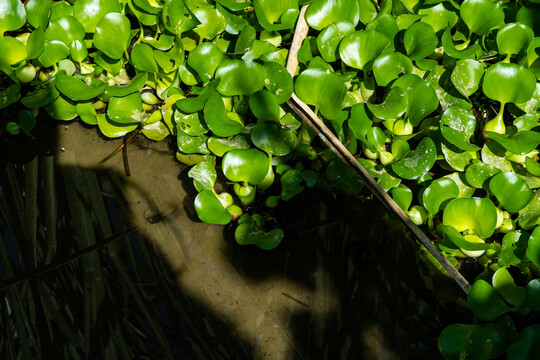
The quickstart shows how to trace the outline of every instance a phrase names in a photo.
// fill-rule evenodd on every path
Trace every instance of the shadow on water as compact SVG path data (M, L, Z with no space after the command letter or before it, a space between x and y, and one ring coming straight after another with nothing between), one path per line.
M310 190L276 209L287 237L282 245L271 252L235 245L230 229L194 222L189 187L180 183L184 168L173 161L173 151L144 141L128 146L134 181L123 176L120 154L110 167L97 166L99 161L120 143L96 138L96 133L77 124L57 125L43 121L36 134L44 134L42 140L12 139L2 147L0 190L1 203L0 226L2 297L0 328L0 357L7 359L29 358L90 359L438 359L437 336L446 325L457 321L470 322L458 289L447 277L433 275L419 258L416 245L396 222L384 217L385 210L372 199L351 199Z

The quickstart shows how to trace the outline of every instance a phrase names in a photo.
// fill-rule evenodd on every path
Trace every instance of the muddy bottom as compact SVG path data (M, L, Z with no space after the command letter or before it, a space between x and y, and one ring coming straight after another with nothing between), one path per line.
M21 281L1 291L7 302L23 299L21 311L34 321L26 335L34 342L26 349L20 336L12 335L13 344L0 346L0 353L7 356L21 352L39 359L52 352L59 358L246 359L438 359L437 336L446 325L457 321L470 322L459 288L447 277L435 274L422 262L415 242L409 238L401 225L385 216L385 209L369 198L354 199L315 190L308 191L277 209L276 214L286 234L283 243L275 250L267 251L237 245L232 238L232 228L205 224L197 221L193 207L194 192L186 175L187 169L175 160L173 149L167 141L153 143L139 135L126 146L131 177L126 175L121 151L105 163L99 162L122 144L122 139L108 140L99 136L97 130L71 122L54 124L34 155L26 145L15 142L5 147L1 191L6 217L14 226L4 228L3 235L11 263L3 262L3 281L19 276ZM57 243L52 250L47 222L51 212L47 197L45 164L48 160L53 162L57 217ZM28 172L33 168L38 180L33 201ZM1 328L17 321L5 314ZM33 269L39 273L32 279L25 278L24 273ZM26 255L28 242L36 249ZM14 183L18 183L20 194L14 194ZM36 309L45 311L40 315L31 315ZM13 254L21 252L26 263ZM83 252L94 245L95 251Z

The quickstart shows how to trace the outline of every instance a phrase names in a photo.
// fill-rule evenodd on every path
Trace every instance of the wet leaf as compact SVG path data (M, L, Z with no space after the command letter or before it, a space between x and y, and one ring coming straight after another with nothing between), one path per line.
M420 122L422 120L432 112L438 108L439 104L437 95L435 91L425 80L414 74L406 74L397 79L392 85L392 87L400 87L406 91L408 99L408 105L406 113L407 118L413 126L417 126Z
M536 77L531 71L520 65L500 62L488 68L485 74L482 89L485 95L491 99L504 103L520 103L528 101L532 96L536 88ZM490 2L490 0L481 0Z
M489 0L465 0L460 7L460 14L464 23L466 24L472 34L473 33L480 35L484 35L501 23L504 19L504 15L503 8L499 6L500 5ZM478 15L482 13L482 17Z
M456 198L459 194L459 188L453 180L449 178L441 178L433 181L421 194L421 204L425 207L427 211L434 215L438 213L442 205L447 201L451 199Z
M499 54L510 55L515 55L520 53L522 49L527 48L534 38L534 33L532 29L526 25L519 23L507 23L498 30L496 40Z
M194 203L195 209L199 218L203 222L211 224L226 225L231 221L231 216L223 206L220 201L212 191L205 189L200 192L195 199Z
M140 71L153 72L158 72L157 64L153 54L153 49L149 45L140 43L134 45L131 51L130 58L131 56L131 62L136 69Z
M116 123L123 124L136 124L143 121L143 114L141 94L137 92L123 97L112 97L107 108L107 117Z
M376 59L373 64L373 73L376 81L379 86L385 86L395 79L396 79L402 74L411 74L413 67L412 61L406 56L398 52L394 52L389 54L383 54Z
M489 355L492 351L493 345L485 331L479 325L471 324L460 324L456 323L448 326L443 330L439 336L438 341L439 350L444 358L449 360L454 359L486 360L490 358Z
M119 0L77 0L74 5L73 10L73 15L84 27L85 32L90 33L94 33L98 23L107 13L120 13L123 8Z
M256 62L240 60L230 60L228 61L223 61L216 71L215 77L221 80L217 88L218 92L225 96L244 95L251 95L263 88L266 75L264 67Z
M306 14L306 21L310 27L320 31L329 25L338 21L346 21L352 24L356 27L359 21L359 14L360 16L358 1L354 0L314 0L307 9Z
M295 144L295 140L293 134L276 122L262 122L253 127L250 134L251 140L255 146L264 151L275 156L283 156L288 154L292 151Z
M438 39L432 27L428 24L421 22L416 22L409 27L405 32L404 37L404 45L408 55L411 60L417 60L425 58L435 50L438 44Z
M457 231L462 232L468 230L469 233L476 234L484 238L489 238L493 233L497 224L497 211L495 206L492 201L487 198L469 197L471 198L457 198L450 201L445 208L443 215L443 224L453 226Z
M468 302L475 316L484 321L491 321L503 314L511 310L504 302L502 298L497 293L493 287L483 280L477 280L472 286L467 296Z
M441 134L446 140L460 149L466 151L476 151L481 149L476 145L470 143L470 139L474 134L476 124L476 120L473 114L457 106L453 106L446 110L441 116L440 125Z
M97 84L90 86L86 85L83 81L76 78L68 75L63 70L58 72L56 76L56 80L55 84L57 88L61 93L69 98L74 101L80 101L89 100L102 94L108 86L108 84L100 81L96 80Z
M479 87L482 77L484 73L484 67L478 62L474 60L470 59L464 59L457 62L451 76L451 80L454 85L458 91L466 97L468 97L477 91Z
M204 161L197 164L191 168L188 172L188 176L196 181L205 189L210 190L214 190L214 185L217 179L217 173L212 162Z
M255 149L235 149L229 151L224 155L222 165L224 175L231 181L246 183L252 185L256 185L264 179L268 170L269 158L262 152Z
M243 121L239 118L237 114L227 112L221 96L217 93L214 92L207 100L204 106L204 118L206 123L210 129L215 135L225 137L233 136L238 134L244 130L244 126Z
M97 23L93 39L95 47L113 59L121 59L127 48L130 37L130 22L127 17L119 13L108 13ZM115 34L115 36L111 36L111 34Z
M351 23L344 21L339 21L341 22L336 22L329 25L320 32L317 38L317 43L319 51L321 55L325 61L330 62L336 61L339 57L338 47L340 42L345 36L354 31L354 27Z
M373 62L390 44L390 40L383 34L377 31L373 30L368 31L364 30L360 30L349 34L343 38L339 46L339 54L342 61L347 65L353 68L363 70L371 70L373 66Z

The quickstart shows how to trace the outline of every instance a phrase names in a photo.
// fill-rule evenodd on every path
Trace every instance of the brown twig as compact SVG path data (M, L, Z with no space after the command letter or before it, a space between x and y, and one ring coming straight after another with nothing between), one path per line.
M287 102L291 109L301 117L319 136L329 147L355 174L378 199L401 220L404 224L417 238L435 258L441 265L454 279L464 292L468 293L471 285L469 283L439 250L424 233L395 202L387 193L363 167L357 160L345 147L314 112L294 94ZM293 77L298 65L298 61L290 60L291 57L296 58L299 47L307 33L306 29L307 25L303 16L298 18L297 28L302 36L295 34L289 55L288 65L287 69ZM306 6L301 9L305 12Z
M136 129L126 140L126 137L124 137L123 143L116 149L110 154L100 161L100 163L104 163L110 159L116 154L122 150L135 136L138 132Z
M124 146L122 148L123 161L125 173L125 174L128 178L130 175L130 171L127 153L127 146L128 142L126 137L125 136L123 140L123 144Z

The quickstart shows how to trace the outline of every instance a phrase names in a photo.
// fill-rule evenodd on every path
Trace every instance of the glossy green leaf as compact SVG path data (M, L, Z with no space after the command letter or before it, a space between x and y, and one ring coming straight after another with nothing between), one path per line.
M28 135L35 126L37 121L33 114L30 111L26 110L19 110L17 113L17 119L19 123L21 131L26 135Z
M493 287L506 302L511 305L522 305L525 300L525 288L516 285L512 276L509 272L506 267L501 267L494 273L492 279L492 283Z
M445 208L443 215L443 224L453 226L457 231L462 232L467 230L471 233L476 234L484 238L489 238L493 233L497 224L497 211L495 205L487 198L482 198L473 197L469 198L457 198L450 201Z
M413 195L412 191L408 187L404 186L399 186L394 188L390 191L393 199L396 203L403 211L407 213L412 203Z
M345 36L354 31L354 27L351 23L344 21L340 21L331 24L324 28L319 34L317 38L317 45L323 59L328 62L332 62L336 61L339 57L338 47L340 42Z
M531 157L526 157L525 160L525 166L528 172L537 177L540 177L540 164L536 161L530 158Z
M130 58L131 56L131 62L135 68L140 71L153 72L158 72L157 64L153 54L153 49L149 45L140 43L134 45L131 51Z
M540 114L524 114L514 120L513 124L517 129L519 131L530 130L535 127L539 125Z
M540 143L540 133L535 131L530 131L525 130L517 132L513 135L501 134L489 131L486 131L486 135L487 135L506 149L512 153L520 155L526 154L537 148Z
M51 16L49 20L52 21L61 17L66 16L73 16L73 6L68 2L60 1L62 2L58 2L54 1L52 5Z
M369 109L377 118L385 120L393 120L398 118L405 113L408 105L408 99L407 94L402 88L398 87L394 87L390 89L390 90L382 104L374 104L368 103L367 105Z
M477 280L472 286L467 296L468 302L475 316L484 321L491 321L503 314L511 310L504 302L502 298L497 293L493 287L483 280Z
M260 90L252 95L249 99L249 105L250 109L255 117L260 120L268 120L279 121L280 115L280 108L275 96L270 92L266 90Z
M115 13L113 12L106 15L97 23L93 39L95 47L113 59L120 59L123 55L127 48L130 37L130 30L131 26L128 18L120 13ZM112 33L116 36L111 36Z
M482 188L486 185L486 181L496 174L500 172L501 170L494 166L480 162L481 163L475 163L467 167L465 172L465 176L468 184L477 188Z
M466 151L462 150L448 142L446 139L442 138L440 144L440 148L445 160L450 167L455 170L461 172L465 170L469 166L473 160L477 158L477 153L475 152Z
M439 336L438 341L439 349L445 360L489 360L493 345L487 333L483 330L481 326L473 324L461 324L455 323L446 327Z
M52 9L52 0L30 0L25 4L26 13L26 17L29 24L36 28L45 29L49 21Z
M443 47L446 54L451 57L457 59L469 58L474 57L475 53L481 49L479 45L477 44L468 45L466 48L458 50L452 40L451 31L450 25L443 34L441 41Z
M174 43L174 45L169 51L153 50L154 57L158 65L162 68L165 73L170 73L178 69L183 62L185 53L184 49L183 44L178 38Z
M373 62L390 44L390 40L383 34L374 30L367 31L365 30L360 30L349 34L343 38L339 46L339 54L342 61L347 65L353 68L363 70L371 70L373 66Z
M465 0L460 7L460 14L463 21L467 26L469 28L470 32L479 35L484 35L501 23L504 19L504 15L503 8L498 4L489 0Z
M489 67L485 74L482 89L485 95L491 99L504 103L520 103L528 101L532 96L536 88L536 77L531 71L519 65L515 64L499 62Z
M530 261L537 266L540 266L540 226L536 226L528 240L527 250L526 248L526 254Z
M535 91L534 92L531 98L525 102L521 103L517 103L516 106L523 111L529 113L533 113L540 109L540 82L537 82Z
M217 89L223 96L247 95L251 95L263 88L266 75L264 67L256 62L240 60L232 60L228 61L223 61L216 71L215 77L221 79Z
M406 116L413 126L417 126L420 122L422 120L432 112L438 108L439 104L437 95L435 91L425 80L414 74L406 74L396 80L392 85L392 87L400 87L406 91L408 99L408 108L407 106Z
M375 19L369 22L366 26L366 30L373 30L383 34L390 40L390 44L386 50L385 48L385 52L389 52L390 50L394 50L400 39L397 38L397 36L400 31L396 20L393 16L389 14L384 14L386 15L379 16Z
M290 74L284 66L275 62L268 62L263 65L266 72L266 78L264 82L266 89L273 93L278 104L281 104L287 101L291 96L294 90L294 86L292 78Z
M411 180L412 179L417 179L431 169L435 163L437 153L435 144L432 139L428 137L424 137L418 144L415 150L410 152L406 157L392 164L392 169L396 174L402 178Z
M170 133L170 132L166 124L161 121L157 121L142 126L140 131L147 139L158 142L164 140Z
M485 142L483 147L481 151L481 158L484 163L494 166L502 171L513 171L512 163L506 159L506 152L505 148L495 141L490 139Z
M394 157L394 161L396 161L400 160L406 156L409 153L410 149L408 142L403 139L396 139L392 142L391 147L391 152Z
M70 56L73 61L80 63L85 60L88 55L88 51L84 41L79 40L75 40L70 43L69 48L70 52Z
M124 136L137 128L139 124L123 124L117 123L111 120L104 114L97 114L97 120L98 126L102 134L107 137L112 138L116 138Z
M441 116L440 125L441 134L446 140L460 149L467 151L476 151L481 149L478 146L470 143L470 139L474 134L476 123L476 119L473 114L457 106L453 106L445 111Z
M322 116L329 120L333 120L337 119L341 111L341 106L347 90L346 86L340 77L336 74L328 70L324 70L319 68L312 68L303 71L296 79L295 84L295 92L301 100L310 105L313 105L321 112Z
M423 192L421 196L421 204L425 207L427 211L434 215L438 213L442 205L447 201L451 199L456 198L459 194L459 188L453 180L449 178L439 178L441 179L434 180Z
M349 121L348 121L350 129L351 129L355 137L362 142L366 142L366 136L368 131L372 126L373 122L370 118L367 113L367 103L360 103L355 105L351 108ZM373 151L377 151L374 148Z
M54 20L50 22L45 32L45 40L57 40L63 42L66 46L70 45L72 41L77 40L83 40L85 35L85 30L83 26L75 17L71 16L65 16Z
M531 309L535 311L540 311L540 279L533 279L528 283L526 287L525 298L525 302L527 306Z
M417 60L422 59L431 54L436 48L438 44L438 40L432 27L428 24L420 22L416 22L409 27L405 32L403 41L407 54L411 60Z
M241 134L231 138L222 138L212 137L208 139L207 144L209 150L214 154L218 156L222 157L227 151L235 149L250 149L250 143L246 139L245 135Z
M199 136L208 133L209 129L205 122L204 124L202 113L197 112L190 114L183 113L182 111L176 110L173 117L174 119L174 123L185 133L190 136Z
M519 23L507 23L498 30L496 40L499 54L510 55L515 55L520 53L522 49L527 48L534 38L534 33L532 29L526 25Z
M76 107L76 112L84 123L91 125L98 125L97 114L97 113L91 101L80 101L82 102L77 102Z
M226 153L223 158L222 165L224 175L231 181L247 183L252 185L256 185L264 179L268 170L269 158L262 152L255 149L234 149Z
M199 218L202 221L206 223L224 225L228 224L231 220L231 216L229 212L225 209L220 201L212 191L205 189L199 193L195 199L194 204L195 209Z
M287 29L293 28L297 17L299 13L298 4L297 0L253 0L253 8L261 26L266 29L272 31Z
M176 106L182 111L186 113L194 113L203 110L205 104L209 97L214 94L219 83L219 80L214 80L207 84L202 93L200 93L197 97L185 98L180 99L176 102Z
M357 0L313 0L308 8L306 12L306 21L310 27L320 31L329 25L338 21L346 21L352 24L356 27L359 21L359 5Z
M29 95L21 99L21 103L28 108L37 108L45 106L53 102L59 95L58 91L54 85L50 85L45 88L37 90L36 92Z
M98 23L107 13L120 13L123 8L120 0L77 0L74 5L73 10L73 15L84 27L85 32L90 33L94 33Z
M0 109L3 109L12 104L16 102L20 99L20 93L21 87L20 83L14 83L9 86L5 89L0 90Z
M503 314L503 315L490 322L479 324L488 335L493 345L493 350L491 351L490 360L498 357L505 353L507 349L517 338L516 328L511 317L507 314Z
M184 32L192 29L200 23L200 22L194 14L190 12L185 5L185 2L181 0L165 0L161 15L161 19L167 30L174 34L179 35Z
M453 27L457 22L459 18L455 8L447 2L444 1L439 3L434 6L425 6L426 2L418 11L418 15L425 15L420 21L430 25L437 34L448 27Z
M80 101L89 100L102 94L108 86L108 84L103 82L98 82L98 84L90 86L86 85L83 81L76 78L72 76L67 75L64 71L59 71L56 76L56 80L55 84L57 88L61 93L69 98L74 101Z
M210 129L215 135L225 137L233 136L238 134L244 130L244 126L243 122L236 113L232 113L227 112L221 96L217 93L214 92L207 100L204 107L204 118L206 123Z
M7 36L0 38L0 48L4 50L0 54L0 70L4 71L7 75L12 73L12 66L16 65L23 61L27 58L27 53L25 45L20 41L12 37Z
M181 128L177 127L177 144L178 148L182 153L189 154L204 154L202 155L210 154L207 144L208 137L203 135L195 136L191 136L184 132Z
M292 151L295 144L295 139L292 133L276 122L262 122L253 127L250 134L251 140L255 146L264 151L275 156L283 156L288 154Z
M144 73L140 73L131 79L131 83L124 85L117 85L108 87L105 91L106 96L121 97L126 96L133 93L138 92L143 87L146 82L148 78L148 75L145 71Z
M493 176L490 181L489 186L490 190L497 199L501 207L510 212L517 212L526 206L531 199L532 193L526 182L520 178L515 173L507 172L502 172Z
M280 179L280 183L282 190L280 196L283 201L288 201L299 194L304 190L304 186L302 185L303 179L302 172L298 170L294 169L290 169L283 173Z
M123 97L112 97L107 108L107 114L110 120L120 124L133 124L141 122L143 120L142 116L143 114L141 94L137 92Z
M26 46L27 56L28 60L34 59L40 56L44 49L45 40L44 39L44 32L41 28L37 28L32 32L28 38Z
M376 81L379 86L386 86L392 81L398 78L402 74L411 74L413 67L412 61L406 56L397 52L393 52L388 54L383 54L376 59L373 64L373 73Z
M198 182L205 189L210 190L214 190L214 185L217 179L217 173L212 162L204 161L197 164L191 168L188 172L188 176Z
M193 13L200 24L196 26L193 30L196 33L203 39L214 39L218 35L224 31L226 27L226 21L223 15L213 6L199 6L197 9L193 10Z
M249 214L244 214L238 221L238 226L235 231L235 239L239 245L254 245L264 250L270 250L275 248L282 242L284 235L283 230L279 229L274 229L268 232L266 232L259 226L257 224Z
M458 106L467 110L472 108L472 103L457 90L451 80L451 72L442 66L438 65L430 71L425 79L428 83L436 92L440 105L443 112L453 106Z
M536 324L523 328L520 332L519 337L517 341L511 345L509 347L506 354L506 360L533 360L537 358L540 351L540 324Z
M22 3L18 0L4 0L0 2L0 14L2 14L2 20L0 23L0 37L2 37L5 32L17 30L23 26L26 20L26 12L24 7Z
M457 62L451 76L451 80L454 85L458 91L466 97L468 97L477 91L479 87L482 77L484 73L484 68L480 62L470 59L464 59Z
M66 121L74 119L77 115L75 105L72 101L65 97L60 94L53 102L49 104L44 107L45 110L53 119Z

